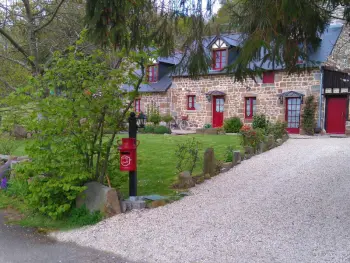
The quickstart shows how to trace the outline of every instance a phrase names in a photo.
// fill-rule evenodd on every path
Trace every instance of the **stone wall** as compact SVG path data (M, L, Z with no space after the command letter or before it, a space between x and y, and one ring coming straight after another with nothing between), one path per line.
M147 113L147 107L148 107L153 103L158 107L161 115L168 114L170 113L169 108L170 110L170 92L158 92L156 93L140 93L139 100L140 98L140 107L142 112Z
M330 67L335 69L333 70L338 70L343 71L350 72L350 25L345 26L344 24L342 31L336 44L332 52L328 59L324 64L324 65Z
M313 94L318 102L319 98L319 93L321 76L319 70L314 70L310 74L292 75L288 76L285 72L275 72L275 83L271 84L263 84L259 80L257 84L252 80L242 83L235 83L232 76L224 75L201 76L198 80L192 80L187 77L173 77L173 85L169 92L171 92L171 103L178 115L183 116L188 115L190 122L201 128L207 123L212 124L212 102L208 102L205 94L210 91L217 90L226 93L224 111L224 119L230 117L237 116L241 118L243 122L250 124L251 120L246 120L244 115L245 97L256 97L257 111L258 114L265 114L270 120L274 122L278 120L285 121L285 103L281 105L277 95L287 91L296 91L308 95ZM187 110L187 95L196 95L196 110Z

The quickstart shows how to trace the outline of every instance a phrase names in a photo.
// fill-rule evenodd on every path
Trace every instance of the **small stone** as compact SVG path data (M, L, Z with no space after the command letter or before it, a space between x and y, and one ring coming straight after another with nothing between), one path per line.
M189 188L194 186L195 184L191 175L189 171L185 171L181 173L180 173L178 177L178 188L185 189Z
M212 148L207 148L204 154L204 159L203 174L207 174L208 173L212 176L216 175L215 174L215 162L214 149Z
M241 158L242 160L241 156L241 152L239 151L233 151L233 165L236 165L241 163Z
M204 175L204 179L211 179L211 177L209 173L208 173Z
M277 146L281 146L283 144L283 140L281 139L277 139L276 142Z
M27 138L27 132L25 128L23 126L19 125L15 125L13 132L15 137L18 139L21 138Z
M229 169L231 169L233 167L233 163L231 162L226 162L222 164L222 168Z
M163 199L164 200L160 200L152 201L149 205L150 208L156 208L161 206L165 206L166 205L166 201Z

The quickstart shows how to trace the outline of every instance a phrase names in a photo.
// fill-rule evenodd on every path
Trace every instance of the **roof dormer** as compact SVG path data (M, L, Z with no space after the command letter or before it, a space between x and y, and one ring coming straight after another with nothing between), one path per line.
M212 49L224 49L228 48L228 44L227 46L226 42L219 38L217 38L215 42L212 45Z

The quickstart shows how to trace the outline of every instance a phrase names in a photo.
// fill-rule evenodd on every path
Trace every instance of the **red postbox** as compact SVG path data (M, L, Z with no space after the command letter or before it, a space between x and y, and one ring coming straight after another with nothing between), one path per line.
M123 171L135 171L136 169L137 160L136 149L139 143L135 138L122 138L121 144L120 145L120 140L117 141L119 152L120 150L120 170Z

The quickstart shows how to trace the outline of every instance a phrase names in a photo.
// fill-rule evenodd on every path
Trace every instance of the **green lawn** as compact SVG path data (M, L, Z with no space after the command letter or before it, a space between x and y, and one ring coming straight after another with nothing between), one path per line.
M138 195L158 194L163 195L170 195L174 193L170 186L176 181L177 173L176 169L175 148L178 143L184 141L194 136L200 143L201 147L201 160L194 172L194 175L200 173L203 165L203 153L206 148L213 147L217 159L224 160L227 147L230 146L237 150L241 149L239 136L225 135L181 135L177 136L167 135L143 134L139 134L137 139L141 142L138 148ZM25 155L25 140L21 143L14 153L14 155ZM128 193L128 183L124 184L121 189L121 190L126 197Z
M138 140L140 140L140 144L138 148L138 187L139 195L154 194L170 195L173 191L170 187L176 180L177 175L175 153L175 148L178 143L194 136L200 143L202 149L201 154L201 160L194 172L194 175L201 172L203 165L203 154L206 148L213 147L217 159L224 160L226 149L229 145L238 150L240 149L240 142L239 137L226 135L183 135L179 136L163 135L143 134L138 136ZM124 194L127 190L127 185L123 190Z

